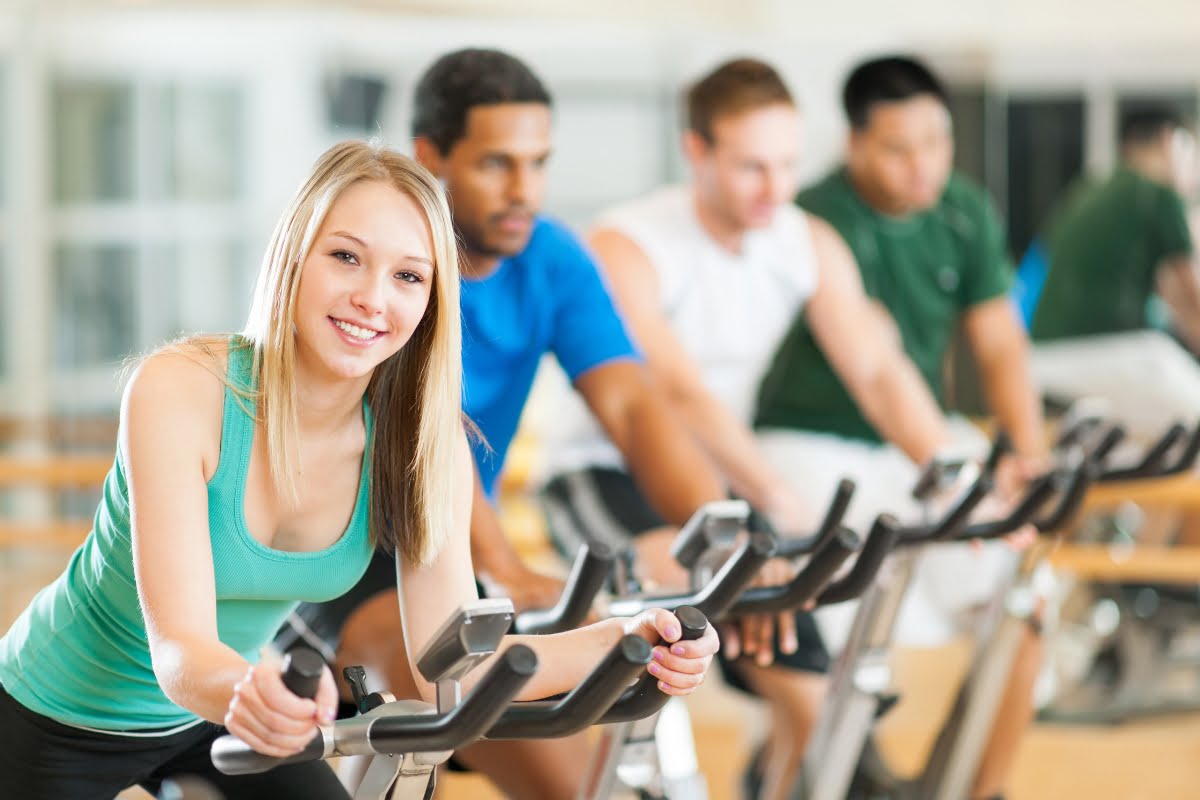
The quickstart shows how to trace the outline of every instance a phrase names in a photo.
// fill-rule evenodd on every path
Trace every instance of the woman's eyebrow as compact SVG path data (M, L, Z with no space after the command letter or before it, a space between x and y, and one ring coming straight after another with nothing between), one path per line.
M335 236L347 239L355 243L360 247L364 249L369 249L369 246L361 239L349 233L341 231L330 233L331 236Z

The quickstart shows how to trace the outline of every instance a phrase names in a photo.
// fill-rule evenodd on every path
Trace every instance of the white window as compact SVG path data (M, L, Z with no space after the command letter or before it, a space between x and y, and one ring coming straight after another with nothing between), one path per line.
M182 333L236 329L241 325L256 265L245 262L245 114L242 88L232 82L171 82L133 75L126 78L57 77L52 88L52 275L55 406L64 412L115 408L121 361Z

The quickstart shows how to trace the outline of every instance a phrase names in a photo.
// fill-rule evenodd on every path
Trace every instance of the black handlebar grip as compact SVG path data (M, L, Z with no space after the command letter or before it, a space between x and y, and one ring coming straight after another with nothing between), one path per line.
M233 775L260 773L283 765L308 762L322 759L325 755L325 745L324 736L318 732L301 751L291 756L281 758L267 755L255 751L247 744L233 735L225 735L218 738L212 743L210 756L213 764L222 774Z
M1073 472L1063 476L1066 484L1056 505L1047 515L1033 520L1035 527L1042 533L1054 533L1067 524L1081 505L1088 489L1100 472L1100 468L1097 462L1087 459Z
M709 625L704 614L694 607L685 606L675 610L675 615L681 625L681 640L695 640L703 637Z
M1056 492L1056 477L1052 474L1048 474L1036 479L1031 483L1025 496L1009 514L1002 519L968 525L958 536L959 540L980 539L993 539L1014 532L1023 525L1032 522L1037 514L1050 500Z
M941 519L930 525L901 529L899 543L908 546L918 545L941 540L949 540L957 536L966 525L969 517L972 512L993 488L992 478L986 473L981 473L965 494L944 515Z
M1097 478L1100 483L1158 476L1164 472L1167 464L1167 458L1171 450L1186 436L1187 432L1183 425L1176 423L1169 428L1163 436L1147 449L1141 460L1130 466L1106 470Z
M260 754L232 735L223 736L214 741L211 750L211 760L220 772L231 775L257 773L285 764L303 762L320 759L324 753L324 737L318 732L299 753L284 759ZM282 662L282 682L293 694L306 699L315 699L326 662L316 651L301 646L286 653Z
M311 699L315 698L325 666L325 661L316 651L306 648L298 648L288 652L284 657L282 664L282 680L286 687L294 694L302 698Z
M377 753L389 754L456 750L480 738L493 726L537 669L537 656L531 648L518 644L509 647L497 655L493 663L459 705L446 714L407 716L383 716L373 722L365 734L370 748Z
M1113 425L1107 431L1097 446L1087 454L1087 459L1101 464L1113 450L1126 436L1126 431L1121 425Z
M851 529L840 526L826 544L815 552L806 564L786 583L773 586L762 586L746 589L728 613L729 617L766 613L780 613L798 609L818 595L847 559L862 547L862 539Z
M533 739L562 737L583 730L591 725L620 698L631 682L638 678L651 659L652 647L643 637L627 633L595 668L568 694L558 699L513 703L487 732L488 739Z
M1177 474L1190 470L1193 466L1200 452L1200 424L1198 424L1187 440L1182 452L1177 460L1166 467L1164 473L1168 475Z
M579 626L586 618L596 597L610 576L617 554L614 548L603 542L590 542L584 544L578 552L558 603L549 609L532 609L517 615L514 621L514 629L520 634L548 634L571 630Z
M646 671L597 722L604 724L633 721L647 717L661 709L670 697L657 689L658 679ZM690 606L680 606L673 612L681 625L681 641L702 638L709 624L704 614L699 610ZM670 643L660 639L658 645L669 646Z
M991 448L983 466L983 471L988 474L993 474L998 466L1001 459L1013 450L1012 440L1005 430L999 430L996 435Z
M704 588L693 596L692 601L678 607L677 611L690 606L701 619L707 616L717 618L733 605L742 592L753 580L763 565L776 553L776 541L766 534L754 532ZM704 634L702 628L697 637Z
M839 533L846 512L856 490L856 483L852 480L844 478L839 481L833 498L819 527L813 539L812 551L821 548Z
M875 579L885 559L896 545L900 535L900 526L898 521L893 515L885 513L880 515L873 524L861 553L849 573L839 580L828 585L816 598L817 605L832 605L856 598L863 594Z

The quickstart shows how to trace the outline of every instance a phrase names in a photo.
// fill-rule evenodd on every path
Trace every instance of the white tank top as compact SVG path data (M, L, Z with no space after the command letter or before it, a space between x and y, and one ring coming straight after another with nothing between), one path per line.
M807 219L802 211L789 205L780 208L770 226L746 232L741 253L734 254L719 246L699 224L691 186L668 186L602 213L594 227L613 230L626 236L644 252L658 278L661 307L681 345L697 365L706 388L739 419L750 424L758 385L782 336L816 286L817 272ZM622 466L623 460L576 392L556 390L552 402L553 414L537 424L546 443L545 462L547 475L592 466Z

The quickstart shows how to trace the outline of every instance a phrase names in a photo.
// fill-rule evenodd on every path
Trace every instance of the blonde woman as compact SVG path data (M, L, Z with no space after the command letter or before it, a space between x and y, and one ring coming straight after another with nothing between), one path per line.
M328 670L315 700L300 699L284 689L277 665L256 658L298 600L330 600L356 584L377 545L396 549L405 640L416 653L457 605L475 597L468 538L474 477L460 415L460 324L457 257L448 208L435 178L407 157L363 143L346 142L324 153L282 217L263 262L248 323L240 336L186 339L151 354L137 366L123 397L118 450L91 533L57 581L43 589L0 641L0 782L26 798L109 798L131 784L153 791L171 774L200 773L230 797L337 798L345 793L324 763L296 765L258 776L222 777L208 763L209 744L225 727L264 753L286 756L310 739L316 719L332 719L338 695ZM664 610L635 620L614 620L533 642L543 667L525 690L525 699L567 691L627 630L675 641L679 622ZM717 646L713 633L656 654L656 673L667 691L683 695L701 679Z

